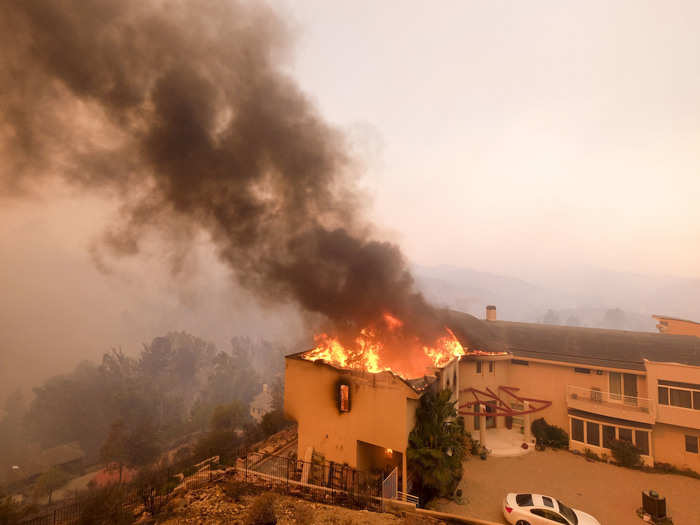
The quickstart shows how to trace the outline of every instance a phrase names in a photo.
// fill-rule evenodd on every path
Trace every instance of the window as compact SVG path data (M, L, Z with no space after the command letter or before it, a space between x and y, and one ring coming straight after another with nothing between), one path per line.
M340 412L350 412L350 386L347 384L340 384L338 392L338 406Z
M664 405L668 405L685 408L693 408L700 411L700 385L663 380L659 380L658 392L659 404Z
M559 511L568 519L571 524L578 525L578 519L574 511L560 501L556 500L559 506Z
M602 402L603 398L602 397L602 393L600 389L596 387L595 387L591 389L590 396L591 400L595 402Z
M559 523L563 524L568 525L568 522L564 518L554 511L545 509L532 509L530 512L534 515L544 518L554 523Z
M476 372L477 374L481 374L482 372L482 362L480 361L476 361Z
M685 435L685 448L686 452L689 452L697 454L698 452L698 438L695 436Z
M600 445L600 425L589 421L586 421L586 442L591 445L598 446Z
M494 361L489 361L489 373L494 373L495 365Z
M623 441L627 441L630 443L634 442L633 441L633 433L631 429L625 428L619 428L618 431L619 439Z
M648 432L637 430L636 429L635 434L636 448L640 450L641 454L645 455L649 455L649 441Z
M542 496L543 503L544 505L549 507L554 508L554 505L552 499L546 496Z
M575 373L586 374L590 374L591 372L591 370L587 368L579 368L578 367L574 368L574 370Z
M516 359L512 359L510 363L516 365L529 366L529 362L528 361Z
M517 494L516 497L516 503L520 506L533 506L533 503L532 494Z
M615 372L609 372L609 384L610 398L614 400L621 400L622 388L622 374Z
M688 390L684 390L670 389L669 394L670 401L670 405L678 407L688 408L692 408L691 392Z
M687 383L674 381L662 380L658 380L658 384L661 385L681 388L693 390L700 390L700 384Z
M616 433L615 427L613 426L603 425L603 447L610 449L612 445L612 443L615 439Z
M582 420L573 418L571 420L571 439L580 442L584 442L584 425Z

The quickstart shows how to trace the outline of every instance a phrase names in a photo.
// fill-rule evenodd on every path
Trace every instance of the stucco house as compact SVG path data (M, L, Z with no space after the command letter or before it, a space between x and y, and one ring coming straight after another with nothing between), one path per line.
M541 417L569 432L569 449L611 456L610 443L615 439L631 441L641 452L644 463L650 466L660 462L700 472L700 338L691 336L498 321L494 305L488 308L485 321L453 310L445 313L445 322L468 351L441 368L427 371L425 378L405 379L389 371L373 374L365 371L344 369L319 361L308 361L300 353L286 356L285 415L298 423L298 457L311 457L312 450L324 455L325 459L363 470L399 467L402 491L406 492L406 451L418 401L426 388L450 388L464 421L465 428L487 448L494 447L492 437L510 432L525 443L533 444L529 432L531 420Z

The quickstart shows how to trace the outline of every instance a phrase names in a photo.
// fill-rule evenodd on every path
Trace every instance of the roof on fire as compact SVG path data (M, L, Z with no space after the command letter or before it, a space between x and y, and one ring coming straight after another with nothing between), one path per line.
M465 313L450 311L447 323L462 343L474 348L489 351L507 351L515 357L532 358L633 370L645 370L644 359L659 362L670 362L700 366L700 338L693 336L602 329L500 321L484 321Z
M286 355L284 359L292 359L301 361L316 366L325 366L345 374L353 374L360 375L367 374L374 375L387 374L402 383L415 394L421 394L436 378L427 376L413 379L406 379L390 370L385 370L377 374L373 374L356 369L346 368L342 368L320 359L314 361L306 360L303 356L308 350Z

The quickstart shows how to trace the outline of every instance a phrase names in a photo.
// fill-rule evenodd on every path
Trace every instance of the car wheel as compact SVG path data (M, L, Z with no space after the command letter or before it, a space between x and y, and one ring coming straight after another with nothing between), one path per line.
M522 520L520 520L516 522L516 525L530 525L529 522Z

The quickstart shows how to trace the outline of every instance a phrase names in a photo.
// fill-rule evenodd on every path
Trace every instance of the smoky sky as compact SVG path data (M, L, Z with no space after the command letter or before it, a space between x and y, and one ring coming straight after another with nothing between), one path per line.
M57 176L79 189L120 199L119 220L106 231L95 246L95 260L139 254L146 236L154 232L176 246L172 270L177 273L193 239L204 231L214 243L219 258L229 266L240 283L266 300L295 302L305 311L320 313L338 325L364 325L387 311L411 321L434 318L434 311L414 289L413 280L399 246L373 239L373 227L362 215L364 197L356 188L357 164L348 154L343 136L325 122L311 102L282 68L293 43L292 35L282 19L265 6L224 1L192 2L145 2L125 0L21 0L4 2L0 10L0 87L0 186L7 197L22 198Z

